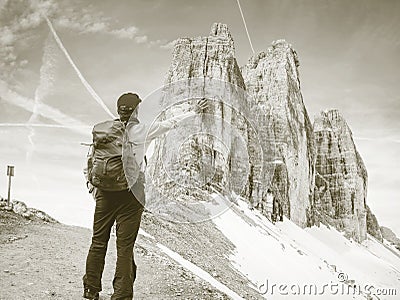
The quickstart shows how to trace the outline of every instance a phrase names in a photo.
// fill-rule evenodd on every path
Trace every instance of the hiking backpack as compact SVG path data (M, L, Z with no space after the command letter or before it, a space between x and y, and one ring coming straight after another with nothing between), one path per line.
M124 123L117 119L103 122L95 125L92 131L93 141L88 153L87 166L87 173L89 182L94 186L102 190L109 191L119 191L128 189L135 184L140 174L140 168L136 161L134 154L131 150L131 146L127 138Z

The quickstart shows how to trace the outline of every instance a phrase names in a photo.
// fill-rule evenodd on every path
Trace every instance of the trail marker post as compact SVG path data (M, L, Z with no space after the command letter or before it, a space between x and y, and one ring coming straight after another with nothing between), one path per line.
M11 177L15 176L14 175L14 166L7 166L7 176L9 177L8 184L8 196L7 205L10 206L11 187Z

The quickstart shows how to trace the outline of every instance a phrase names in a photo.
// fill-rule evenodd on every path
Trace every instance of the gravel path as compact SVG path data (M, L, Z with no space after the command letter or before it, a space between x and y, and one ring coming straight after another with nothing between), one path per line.
M82 299L82 286L81 279L83 275L86 256L90 243L91 231L88 229L55 223L47 223L40 220L28 220L12 212L0 210L0 300L29 299ZM140 234L135 247L135 257L138 267L138 276L135 284L134 299L229 299L226 295L175 262L160 250L155 241ZM227 257L218 251L223 251L228 254L230 246L225 243L221 245L216 244L212 251L205 251L205 237L199 232L193 232L194 228L156 220L152 215L144 214L142 226L146 231L157 238L157 242L164 244L199 266L209 273L247 299L258 299L257 295L244 280L234 276L233 268L219 265ZM115 238L111 236L103 279L103 289L100 299L109 299L112 292L111 285L116 257ZM211 253L215 253L208 259L204 258ZM188 243L196 242L191 247ZM196 239L193 233L198 234Z

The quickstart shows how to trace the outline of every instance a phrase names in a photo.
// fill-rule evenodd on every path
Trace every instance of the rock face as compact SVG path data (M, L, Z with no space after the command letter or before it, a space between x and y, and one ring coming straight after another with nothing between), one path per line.
M381 231L381 228L378 223L377 219L373 213L372 212L368 205L366 205L366 212L367 212L366 216L366 220L367 232L373 236L377 239L382 242L383 240L383 235Z
M382 226L380 227L380 231L382 234L382 238L388 241L394 245L399 251L400 249L400 240L392 230L386 227Z
M250 95L249 104L259 130L256 139L260 141L263 151L263 162L262 169L258 166L254 166L254 178L261 177L258 181L252 183L253 188L249 196L251 202L257 203L265 201L267 189L271 189L274 195L283 205L283 211L286 216L302 227L311 225L311 213L313 182L313 149L312 126L303 102L300 86L299 76L297 68L299 64L296 53L289 43L283 40L277 40L269 49L250 58L248 62L242 69L246 87ZM256 141L250 140L250 144Z
M346 122L337 110L330 110L325 112L321 112L320 116L316 118L314 125L314 137L316 150L315 177L315 184L314 195L316 211L316 218L333 225L340 230L344 230L348 236L353 238L358 241L362 241L366 238L367 230L366 215L367 177L367 172L363 162L354 144L352 137L352 133Z
M214 24L211 29L210 35L206 37L190 38L182 38L178 40L173 51L172 63L166 78L161 103L163 114L162 119L173 117L185 111L191 111L198 99L204 98L208 99L208 107L202 111L202 115L198 114L181 122L178 128L172 131L164 138L157 141L153 155L150 160L147 178L151 178L152 187L149 191L148 199L153 200L161 195L166 199L181 199L185 201L197 201L199 197L204 198L203 191L211 186L226 194L231 190L243 191L243 175L239 178L232 173L248 173L247 144L247 131L246 120L239 114L240 110L246 110L246 102L244 98L244 84L242 76L234 55L234 43L227 26L223 24ZM154 194L155 189L158 195Z

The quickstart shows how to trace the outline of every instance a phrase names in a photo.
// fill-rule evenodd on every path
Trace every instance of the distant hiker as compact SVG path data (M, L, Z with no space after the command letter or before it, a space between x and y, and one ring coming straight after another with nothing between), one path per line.
M103 122L95 125L93 129L93 143L88 153L87 180L87 185L96 202L94 217L92 241L86 260L86 272L83 278L84 292L83 297L87 299L99 299L99 293L102 289L101 281L109 237L112 226L116 222L117 261L113 283L114 292L111 298L113 300L121 299L125 300L133 298L133 286L136 276L136 266L133 254L134 244L136 240L144 208L145 198L144 187L145 181L143 159L146 150L143 146L146 140L146 146L153 139L165 133L175 127L180 120L195 114L198 110L206 108L206 101L202 100L198 102L195 110L154 124L149 130L137 120L139 103L142 101L137 94L127 93L120 96L117 102L117 108L119 119Z
M273 199L273 209L271 217L272 222L275 223L277 218L278 204L279 206L278 201L275 197L275 199Z
M283 222L283 206L281 202L279 202L278 214L279 220L279 221Z
M274 224L277 220L279 221L283 221L283 208L281 203L276 196L275 198L274 196L273 202L273 206L271 219Z
M273 204L274 197L271 189L269 188L268 188L266 196L266 207L265 207L267 218L270 220L272 220Z

